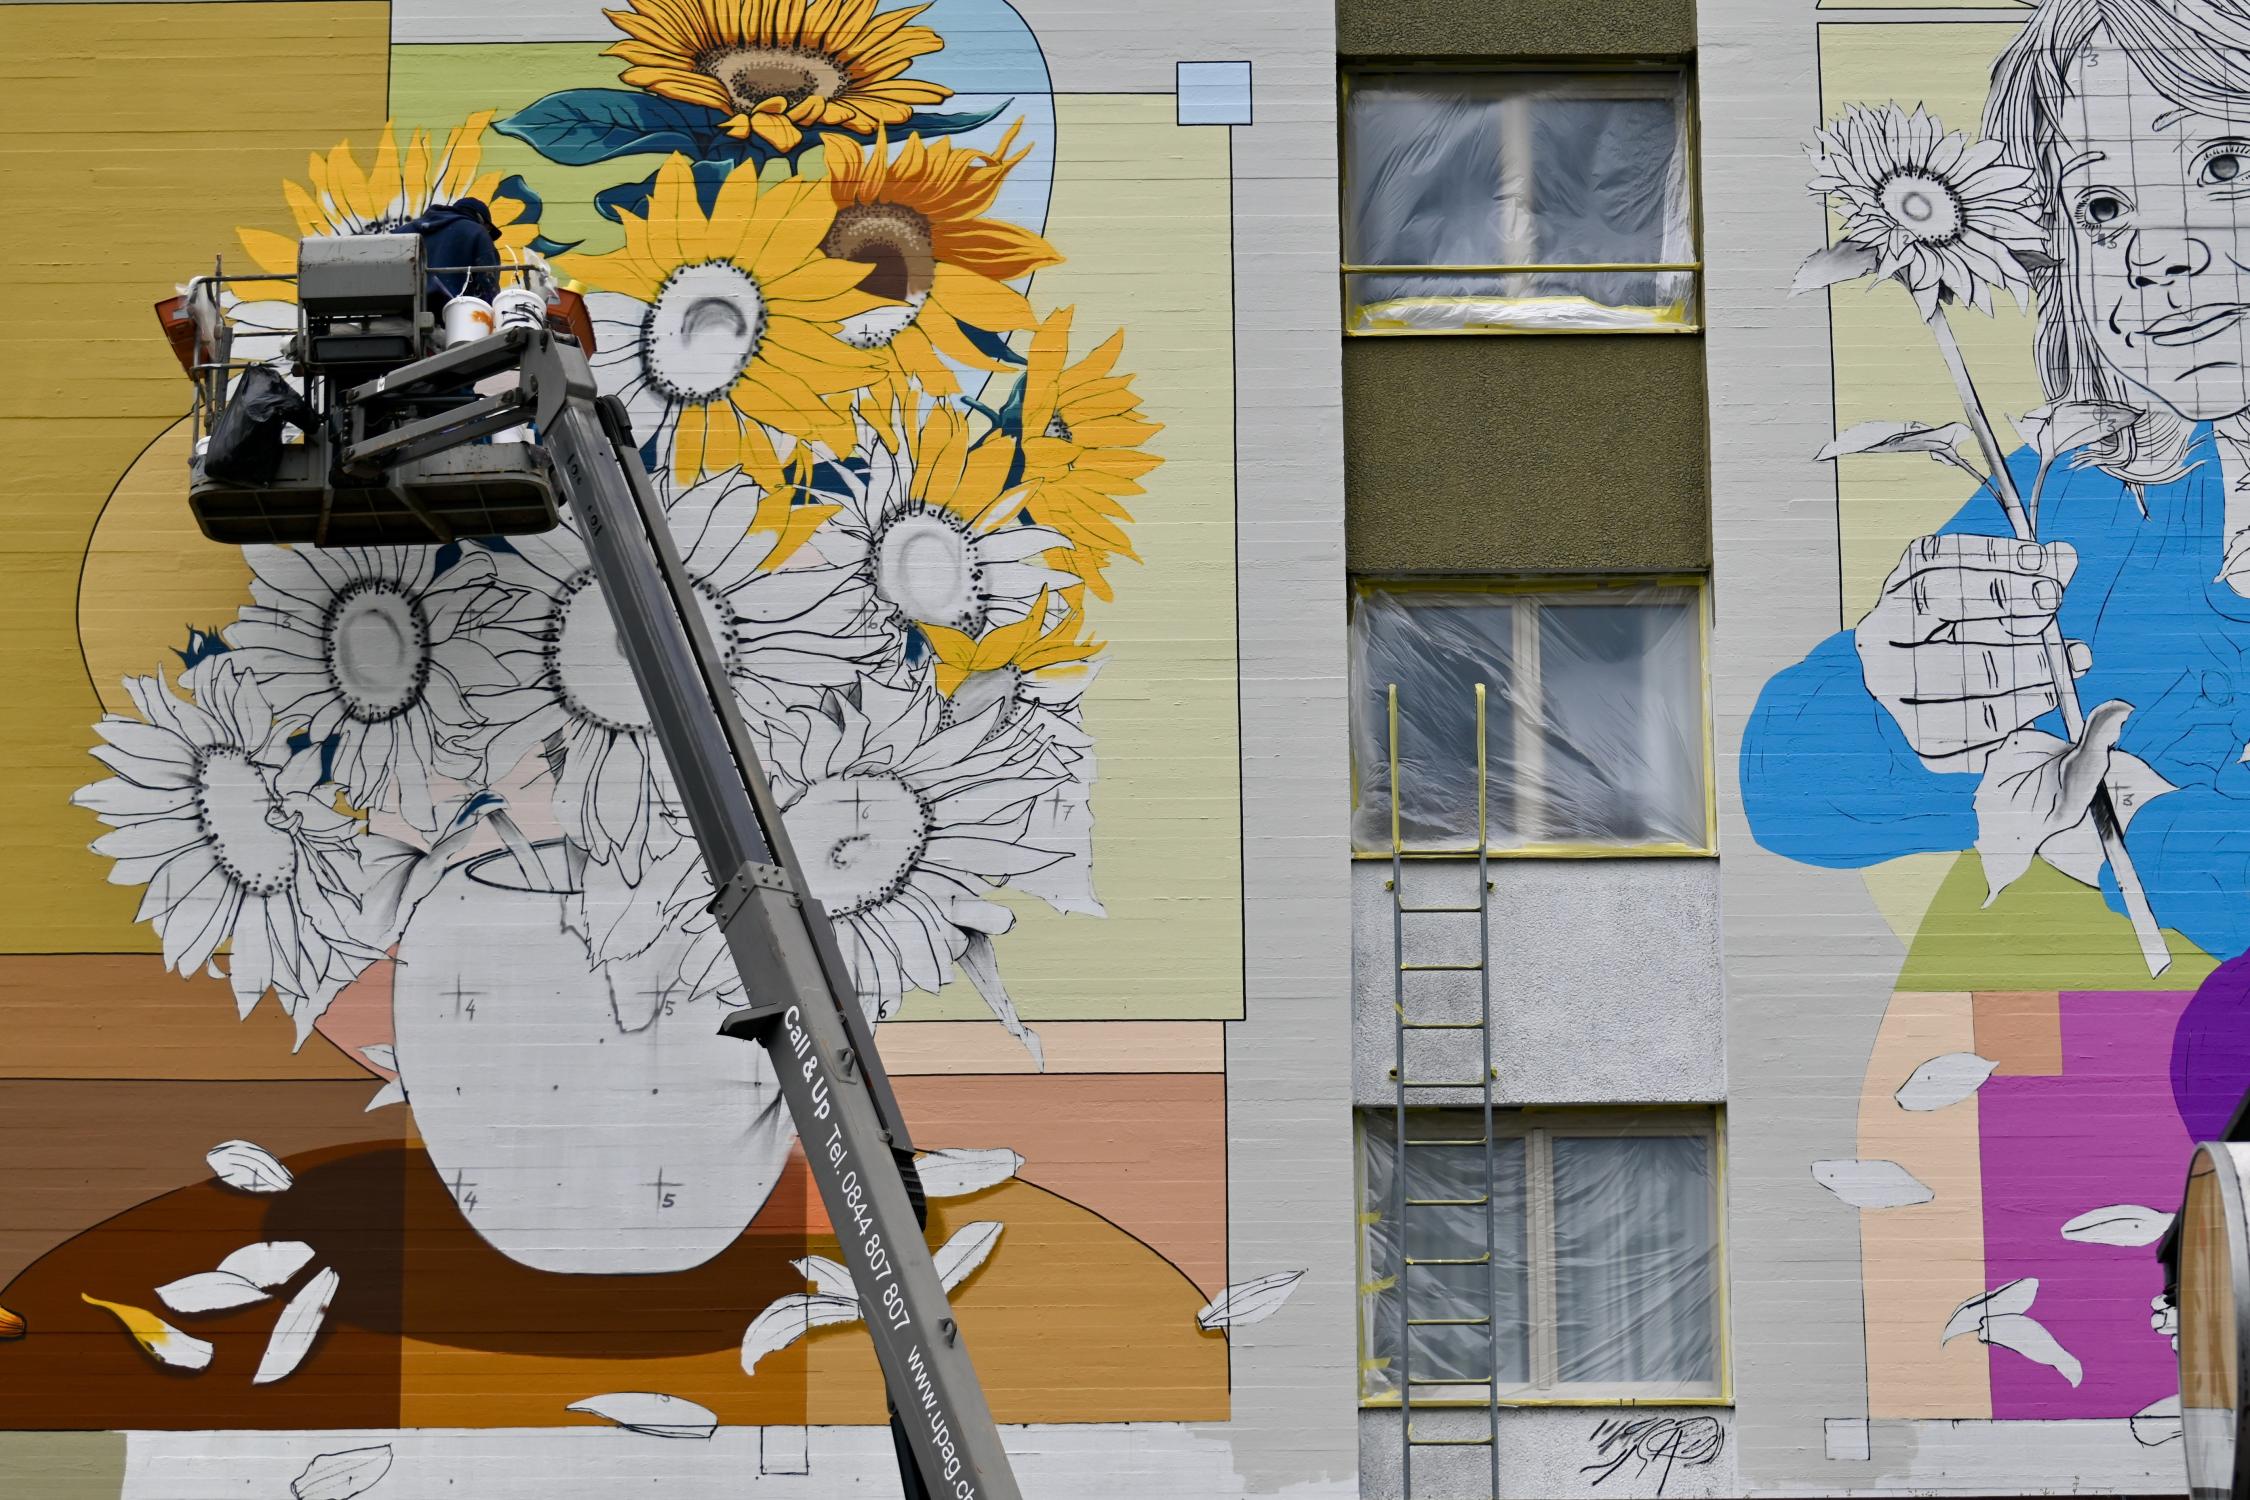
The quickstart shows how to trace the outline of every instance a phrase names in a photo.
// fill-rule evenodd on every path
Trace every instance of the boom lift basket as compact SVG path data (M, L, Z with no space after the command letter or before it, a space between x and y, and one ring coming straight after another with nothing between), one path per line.
M355 473L342 462L346 449L385 432L484 409L510 418L480 423L484 436L528 422L530 413L469 390L470 371L453 390L418 389L346 406L342 392L437 351L436 319L422 306L426 276L417 235L308 237L296 276L229 276L222 267L192 282L182 296L158 304L159 316L196 385L189 505L204 536L226 544L412 545L543 532L558 524L558 500L551 460L539 444L515 441L485 442L393 457L379 469ZM240 285L246 298L278 300L275 284L294 285L298 317L284 357L274 362L326 418L282 444L272 480L248 484L208 472L205 443L254 362L234 358L222 291ZM550 327L586 338L590 330L565 292L550 303ZM536 268L509 265L498 274L530 281Z

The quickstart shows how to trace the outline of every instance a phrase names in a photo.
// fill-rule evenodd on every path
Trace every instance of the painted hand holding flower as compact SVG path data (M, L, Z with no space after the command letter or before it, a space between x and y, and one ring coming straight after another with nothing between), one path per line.
M2088 818L2120 890L2150 973L2162 973L2171 957L2125 846L2119 810L2104 782L2125 704L2103 705L2092 739L2074 685L2086 662L2075 658L2055 622L2074 558L2038 544L2038 506L2050 469L2067 454L2104 445L2138 420L2134 409L2103 402L2057 403L2028 414L2017 423L2038 453L2030 495L2021 494L1947 318L1954 303L1990 313L1995 286L2026 304L2033 284L2027 266L2051 263L2033 172L2002 160L2002 145L1946 133L1934 116L1893 106L1851 108L1817 139L1811 188L1842 216L1841 238L1805 261L1792 289L1801 294L1869 276L1898 283L1914 300L1953 381L1966 423L1937 427L1914 421L1864 423L1842 434L1816 456L1829 462L1853 455L1920 454L1964 471L1998 502L2013 537L1938 536L1912 543L1857 633L1867 684L1929 767L1984 774L1975 805L1992 896L2028 868L2029 849ZM2051 749L2027 741L2028 725L2058 709L2068 736Z

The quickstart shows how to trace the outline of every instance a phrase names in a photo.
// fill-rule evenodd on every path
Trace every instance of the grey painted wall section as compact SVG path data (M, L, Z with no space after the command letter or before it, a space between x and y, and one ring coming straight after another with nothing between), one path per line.
M1882 1464L1827 1454L1823 1420L1867 1411L1856 1215L1805 1212L1809 1161L1856 1156L1857 1085L1902 952L1855 873L1820 871L1762 852L1749 837L1734 769L1744 720L1766 678L1836 626L1834 489L1806 459L1832 436L1828 325L1821 299L1786 296L1798 263L1824 236L1822 207L1804 192L1802 142L1819 123L1812 14L1795 0L1718 0L1701 8L1707 351L1710 375L1716 623L1712 656L1720 798L1729 1056L1729 1237L1739 1469L1746 1491L1797 1494L1881 1486ZM1817 932L1826 960L1815 966L1801 957L1808 933ZM2008 1485L2018 1494L2034 1469L2028 1464Z
M1692 0L1609 0L1597 5L1579 0L1511 0L1507 3L1462 4L1455 0L1337 0L1338 51L1346 57L1436 58L1507 58L1657 57L1688 54L1695 46L1695 7Z
M1700 572L1709 562L1709 484L1705 445L1703 339L1695 336L1361 337L1343 343L1350 565L1357 572Z
M1491 861L1493 1049L1501 1101L1509 1104L1714 1103L1726 1099L1725 1032L1720 971L1719 862L1711 859ZM1354 1101L1362 1106L1391 1104L1394 1055L1392 905L1388 862L1360 861L1353 866ZM1459 915L1406 916L1406 958L1412 962L1469 962L1476 958L1476 917ZM1416 1078L1474 1078L1482 1056L1476 1031L1409 1034L1408 1070ZM1409 1010L1418 1020L1473 1019L1479 1003L1474 973L1424 973L1407 978ZM1405 888L1410 905L1459 904L1474 900L1475 863L1447 861L1408 862ZM1474 1102L1469 1091L1415 1090L1414 1104Z
M1739 1494L1731 1437L1732 1413L1722 1408L1653 1406L1624 1408L1519 1408L1502 1411L1499 1427L1500 1497L1527 1500L1570 1494L1635 1497L1666 1496L1679 1500ZM1489 1461L1481 1445L1417 1449L1414 1461L1413 1500L1466 1500L1491 1494ZM1401 1500L1399 1414L1395 1410L1362 1410L1361 1500ZM1484 1410L1419 1409L1413 1419L1417 1436L1479 1438L1487 1432ZM1662 1454L1668 1444L1678 1455L1710 1455L1701 1462L1666 1461Z

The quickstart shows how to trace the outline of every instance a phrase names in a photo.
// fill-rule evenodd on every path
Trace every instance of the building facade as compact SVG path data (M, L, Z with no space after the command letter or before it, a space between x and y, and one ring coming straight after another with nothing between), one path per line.
M2242 875L2238 414L2250 401L2235 181L2250 159L2250 12L2234 0L1819 0L1269 0L1228 6L1025 1L105 2L0 5L17 310L6 331L9 550L0 1016L0 1494L41 1500L895 1493L882 1387L838 1249L762 1057L714 1030L739 993L699 913L710 895L575 535L339 552L207 543L184 503L201 426L147 307L217 268L239 364L285 358L298 236L392 231L459 197L485 201L507 277L535 265L588 300L601 387L624 403L917 1137L937 1259L1027 1495L1320 1496L2181 1493L2173 1319L2155 1257L2187 1160L2248 1086Z

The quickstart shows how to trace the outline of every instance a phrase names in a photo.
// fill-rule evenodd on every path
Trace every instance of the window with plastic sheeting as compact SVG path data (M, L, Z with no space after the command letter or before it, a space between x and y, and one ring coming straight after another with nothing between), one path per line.
M1699 325L1699 276L1693 228L1690 110L1685 76L1675 69L1608 72L1359 73L1347 79L1344 107L1344 236L1347 332L1694 331Z
M1713 1117L1701 1111L1499 1114L1487 1154L1480 1110L1409 1110L1406 1179L1397 1182L1394 1114L1380 1109L1361 1112L1361 1323L1363 1403L1397 1403L1403 1372L1415 1404L1472 1403L1499 1400L1719 1401L1727 1396L1718 1229L1718 1140Z
M1351 640L1355 850L1387 854L1395 839L1409 853L1474 853L1480 845L1495 852L1698 854L1711 851L1711 797L1706 758L1703 595L1696 580L1611 584L1456 584L1404 580L1356 585Z

